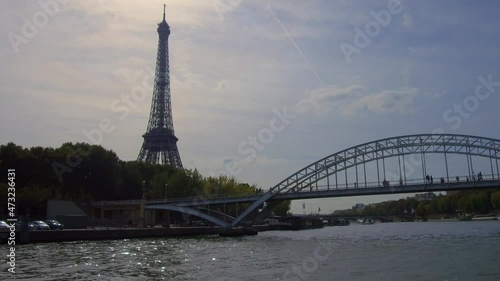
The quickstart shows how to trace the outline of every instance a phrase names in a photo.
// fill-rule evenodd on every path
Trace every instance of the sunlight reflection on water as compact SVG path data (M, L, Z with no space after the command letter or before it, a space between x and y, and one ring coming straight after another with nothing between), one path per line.
M238 280L284 280L284 274L296 267L300 269L307 259L314 256L314 250L321 244L328 245L333 251L326 261L319 261L312 272L302 272L302 278L293 279L288 275L289 280L437 280L500 280L500 222L429 222L425 223L397 223L366 225L351 224L345 227L329 227L314 230L263 232L256 236L237 238L220 238L215 236L175 239L148 239L74 242L20 245L17 249L17 273L14 277L3 270L0 280L199 280L233 281Z

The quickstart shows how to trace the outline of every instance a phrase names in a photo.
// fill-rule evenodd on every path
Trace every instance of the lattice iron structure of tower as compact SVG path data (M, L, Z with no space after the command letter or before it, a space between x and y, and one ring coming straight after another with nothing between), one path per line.
M165 19L165 4L164 6L163 21L159 23L157 31L159 35L154 88L148 125L146 133L143 135L144 141L137 159L139 161L157 164L167 164L175 167L179 169L183 168L179 152L177 146L178 139L174 133L171 102L168 40L170 33L170 28Z

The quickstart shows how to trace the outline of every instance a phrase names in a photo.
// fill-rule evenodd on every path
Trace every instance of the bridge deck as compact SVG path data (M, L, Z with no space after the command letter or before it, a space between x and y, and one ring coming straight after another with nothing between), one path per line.
M424 184L424 183L400 186L382 187L374 186L370 187L366 187L321 190L280 193L274 195L268 200L288 200L307 199L324 198L343 197L390 194L409 193L434 192L445 191L453 191L488 188L500 188L500 181L496 180L487 180L483 181L436 184ZM262 194L249 196L237 197L203 198L187 198L171 200L149 200L144 202L148 209L155 206L168 205L172 204L179 206L196 206L253 202L261 198ZM93 206L110 206L140 205L144 200L124 200L122 201L108 201L94 202Z
M441 191L454 191L476 189L499 188L500 184L499 180L488 180L486 181L467 182L436 184L416 184L400 186L382 187L363 187L347 189L335 189L314 191L304 192L306 191L297 192L279 193L270 198L269 201L276 200L286 200L309 199L322 198L345 197L371 195L397 194L404 193L438 192ZM154 205L173 204L180 206L193 206L210 205L236 203L252 202L260 198L261 195L241 197L218 198L202 200L198 199L188 199L184 201L157 203L158 202L147 203L149 208L154 207Z
M419 184L402 186L380 187L375 187L361 188L324 190L307 192L277 194L269 200L282 200L311 199L318 198L341 197L372 195L381 195L392 194L413 193L432 192L447 191L455 191L475 189L479 189L496 188L500 187L500 181L491 181L469 182L438 184Z

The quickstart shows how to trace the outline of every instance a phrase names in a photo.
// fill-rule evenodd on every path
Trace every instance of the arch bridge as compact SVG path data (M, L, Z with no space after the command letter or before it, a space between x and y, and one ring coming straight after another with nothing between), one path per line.
M371 195L474 189L493 188L500 187L499 159L500 155L500 140L489 138L466 135L448 134L419 134L387 138L369 142L348 148L323 158L299 170L280 182L263 194L243 197L200 199L187 199L183 201L158 203L148 203L145 209L162 209L176 211L205 219L224 227L235 227L254 211L262 209L266 202L286 200ZM226 217L220 218L207 214L198 207L220 204L242 203L251 202L250 206L229 221ZM438 154L443 157L440 166L444 166L444 172L436 182L428 176L427 163L430 154ZM454 160L451 164L449 158L455 154L467 159L461 165L467 165L466 173L459 175L450 173L450 165L459 165ZM483 169L485 160L489 169L486 173L476 173L474 168L478 157L483 159ZM387 169L386 162L391 159L398 164L395 172ZM418 163L408 161L409 155L418 156ZM414 172L419 169L423 172L415 177ZM377 181L368 181L369 175ZM367 170L367 165L373 166Z

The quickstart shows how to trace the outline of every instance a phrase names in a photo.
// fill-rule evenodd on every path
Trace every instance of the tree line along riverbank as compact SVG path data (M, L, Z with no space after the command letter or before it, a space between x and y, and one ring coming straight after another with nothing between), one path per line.
M363 210L354 209L338 211L334 215L379 216L397 216L414 215L425 218L450 217L458 217L466 214L481 215L493 214L497 215L500 214L500 189L489 189L487 190L479 190L454 192L447 195L441 194L431 197L426 200L418 200L414 197L408 197L404 199L389 201L367 205Z
M126 161L120 160L114 151L106 149L100 146L83 143L65 143L60 148L40 147L24 148L13 143L0 146L0 168L4 170L15 168L17 173L16 186L16 198L18 215L28 212L32 215L45 215L46 200L53 199L70 200L76 202L116 200L150 199L179 198L209 198L227 196L245 196L263 193L263 189L254 184L239 182L233 177L225 175L203 176L197 170L177 169L168 165L159 165L135 161ZM290 207L290 201L284 201L273 208L273 212L277 215L286 215ZM8 184L4 176L0 180L0 200L6 202ZM244 210L246 206L243 202L238 210ZM6 210L1 209L0 216L5 216Z

